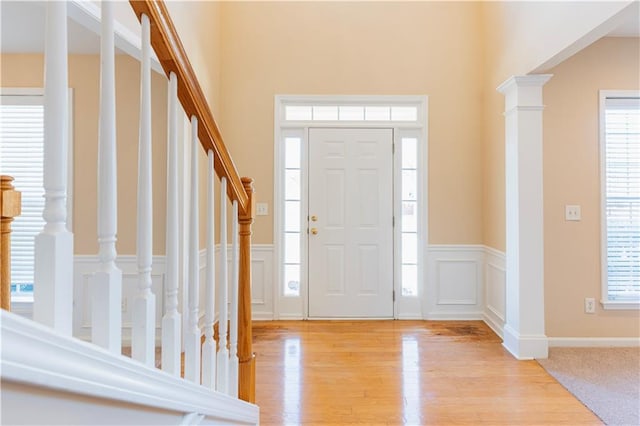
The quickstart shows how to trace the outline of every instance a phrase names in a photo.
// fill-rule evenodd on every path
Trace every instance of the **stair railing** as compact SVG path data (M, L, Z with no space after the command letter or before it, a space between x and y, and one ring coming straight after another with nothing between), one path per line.
M181 376L181 341L184 345L184 378L213 390L253 403L255 399L255 359L252 350L251 317L251 227L254 217L253 179L240 177L228 151L163 1L142 0L129 2L142 27L141 91L138 163L137 240L138 286L133 306L131 357L153 368L155 361L155 297L164 297L161 368L172 376ZM73 280L73 236L66 227L67 137L68 131L66 122L68 74L67 59L66 2L48 2L45 61L45 120L44 179L45 192L44 229L36 238L35 256L34 319L64 335L71 336ZM117 230L117 189L115 101L114 21L113 2L101 1L101 61L98 160L98 236L100 265L89 281L92 300L92 342L115 354L121 354L121 318L122 272L117 266L116 240ZM164 295L154 295L151 288L152 247L151 76L151 48L155 52L168 78L167 238L166 261L167 265ZM191 121L191 169L188 283L188 312L178 312L178 249L179 245L177 163L178 101ZM204 326L200 327L198 213L198 144L204 149L208 157L206 272ZM214 175L220 177L220 252L217 284L214 266ZM227 215L227 200L231 202L233 211L231 259L231 308L228 314ZM215 318L215 299L217 303L219 342L213 340L213 329ZM186 324L185 333L181 336L183 320Z
M255 361L252 349L251 314L251 260L250 256L251 228L255 214L253 194L253 179L240 177L234 163L224 143L222 136L163 1L135 0L129 3L143 26L143 53L147 42L153 48L168 78L176 83L170 83L170 100L177 93L177 98L191 121L192 127L190 252L189 326L185 342L185 360L190 361L191 367L185 364L185 376L191 376L192 380L199 380L200 330L197 325L198 270L196 270L198 225L197 184L197 147L198 141L208 155L207 244L208 269L206 285L205 340L202 364L203 384L227 393L235 391L240 398L249 402L255 402ZM231 348L231 353L237 353L237 357L229 357L227 334L227 323L228 287L222 283L228 283L227 262L227 227L226 198L232 202L234 213L234 231L236 219L240 224L240 233L237 281L232 281L232 293L238 291L238 301L231 305L231 326L238 334L229 340L238 342L238 348ZM213 181L214 173L221 179L220 222L220 251L218 296L214 293L213 253L214 249L213 220ZM218 298L218 306L220 338L216 363L211 355L216 350L212 340L213 326L213 300ZM238 377L229 381L230 364L237 365ZM232 253L238 252L238 246L232 246ZM237 382L237 391L229 384ZM176 107L175 101L169 100L172 108ZM173 225L177 220L177 216L169 221ZM172 283L170 292L175 290L176 285ZM169 170L168 177L177 175ZM175 312L168 312L169 317L175 316ZM174 244L167 238L167 246ZM170 148L176 142L169 140ZM148 18L148 30L144 27Z

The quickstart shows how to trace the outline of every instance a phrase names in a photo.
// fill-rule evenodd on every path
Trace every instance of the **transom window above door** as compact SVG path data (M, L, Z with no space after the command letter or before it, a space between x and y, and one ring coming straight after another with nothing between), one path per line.
M285 120L290 121L362 121L369 122L373 121L396 122L414 122L418 120L418 106L365 105L346 105L342 106L334 105L287 105L285 108Z

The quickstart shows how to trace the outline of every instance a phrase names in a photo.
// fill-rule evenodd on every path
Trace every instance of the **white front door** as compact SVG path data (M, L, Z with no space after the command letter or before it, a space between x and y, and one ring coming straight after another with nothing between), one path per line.
M309 318L393 318L393 129L347 129L313 128L309 130L309 240L308 258Z

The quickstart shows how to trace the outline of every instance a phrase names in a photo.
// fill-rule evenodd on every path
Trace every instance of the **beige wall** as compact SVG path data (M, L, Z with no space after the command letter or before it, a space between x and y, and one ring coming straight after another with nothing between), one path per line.
M70 55L69 60L69 84L74 90L73 108L74 112L73 138L74 144L73 232L75 237L74 248L76 254L96 254L98 250L96 221L97 209L96 191L97 183L97 155L99 94L99 57L95 55ZM117 55L116 60L117 135L118 163L118 236L117 249L119 254L136 254L137 154L140 81L139 62L127 56ZM166 79L153 72L152 84L153 186L154 219L153 228L153 254L165 254L166 156ZM43 55L2 55L1 60L1 86L6 87L43 87Z
M484 32L484 41L483 124L483 238L484 244L502 251L506 250L505 243L504 119L502 113L504 109L504 97L494 89L512 75L524 75L534 72L548 71L545 66L569 56L596 39L597 34L610 29L620 12L629 7L630 0L604 2L568 2L560 1L550 2L528 1L520 2L510 1L482 2L481 10Z
M344 94L399 95L416 94L429 96L429 237L430 243L469 244L482 243L481 80L480 64L482 53L479 3L438 2L224 2L222 6L222 101L221 122L224 133L240 172L256 179L257 201L270 203L270 213L274 212L273 198L274 94ZM257 217L254 242L273 243L273 216Z
M554 76L544 88L544 168L545 286L546 328L548 336L638 336L640 332L640 311L603 311L598 303L596 315L584 315L584 297L600 298L600 188L599 165L599 89L640 89L640 39L624 38L604 38L550 71ZM582 221L568 223L564 218L564 207L567 203L581 205Z
M186 52L214 115L216 118L220 110L220 79L221 57L220 52L221 38L221 17L220 13L221 3L217 1L167 1L166 5L183 44Z

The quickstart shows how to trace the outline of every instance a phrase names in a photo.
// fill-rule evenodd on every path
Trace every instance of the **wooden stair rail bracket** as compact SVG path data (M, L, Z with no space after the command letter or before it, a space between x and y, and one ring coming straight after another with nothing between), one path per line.
M0 217L1 215L0 230L1 235L0 248L0 307L6 310L10 310L11 294L10 288L11 284L11 247L10 243L11 223L21 212L21 193L16 191L11 182L15 179L11 176L3 175L0 178Z
M240 399L255 404L255 355L252 350L252 327L251 274L251 226L254 220L255 206L253 178L242 177L241 180L248 197L248 207L246 211L238 213L239 233L239 254L238 311L238 347L239 369L238 395Z

